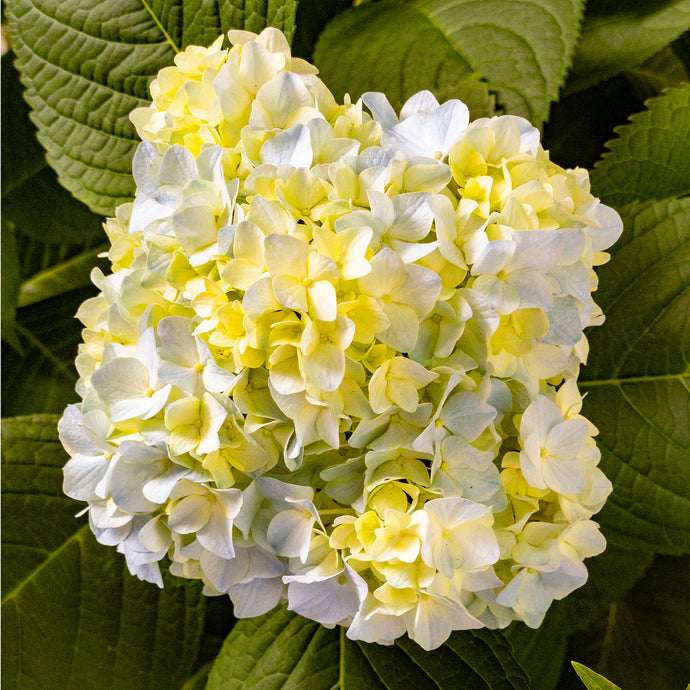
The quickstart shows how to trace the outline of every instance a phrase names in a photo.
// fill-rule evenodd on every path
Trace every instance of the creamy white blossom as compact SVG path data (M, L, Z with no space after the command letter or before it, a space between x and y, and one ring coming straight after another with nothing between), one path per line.
M177 576L202 580L206 595L229 595L237 617L259 616L279 604L330 627L345 626L349 638L388 645L405 633L426 650L441 646L453 630L505 626L513 619L537 627L551 604L587 580L585 561L606 546L592 517L603 505L612 485L597 465L596 428L582 416L576 378L589 350L583 329L604 319L592 298L596 266L623 229L618 215L591 195L586 171L561 169L540 146L538 130L522 118L503 116L469 122L468 108L457 99L440 104L428 90L411 96L398 115L383 93L337 103L310 64L292 57L286 37L271 27L260 33L230 31L231 48L190 46L151 83L152 104L130 115L142 141L132 161L137 195L106 222L112 271L92 273L100 293L79 308L84 340L77 358L79 404L65 409L59 436L70 457L64 469L64 492L87 505L90 527L100 542L117 547L134 575L162 587L161 561Z

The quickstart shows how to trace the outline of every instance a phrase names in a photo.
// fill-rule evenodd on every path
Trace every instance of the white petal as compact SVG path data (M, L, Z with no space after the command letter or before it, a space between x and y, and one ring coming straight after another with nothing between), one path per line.
M191 320L181 316L169 316L164 318L159 322L157 330L161 345L159 352L162 359L184 367L194 367L198 362L198 354L195 340L192 335L193 325Z
M260 151L261 163L278 166L286 164L291 166L309 168L312 163L313 155L309 128L300 124L277 134L266 141Z
M305 563L309 551L314 521L313 517L307 515L305 510L284 510L277 514L268 525L267 536L268 542L278 555L290 557L298 557Z
M66 464L63 469L64 476L63 485L63 492L75 500L93 501L98 500L94 490L107 472L110 461L103 456L88 456L76 454Z
M161 505L167 501L171 492L179 480L183 478L190 473L190 469L173 465L165 472L159 476L145 483L142 488L143 495L151 502Z
M233 527L232 520L227 518L224 512L218 503L214 503L211 508L210 518L204 527L199 530L196 535L200 544L219 557L229 559L234 557L235 553L232 539Z
M111 406L118 401L144 397L147 392L149 384L149 374L147 368L136 358L116 358L104 364L92 374L91 380L96 390L105 403Z
M187 534L195 532L202 528L208 521L211 515L211 507L207 497L200 495L192 494L181 499L174 506L168 518L168 523L171 529L182 534Z
M549 456L544 459L542 473L544 480L548 487L559 493L569 495L582 493L586 486L586 474L584 469L577 461L571 460L563 460Z
M288 586L288 609L329 627L355 615L368 589L363 579L348 567L349 572L344 583L339 582L343 576L342 572L322 581L306 583L296 582L290 582Z
M230 588L228 592L234 606L234 615L238 618L249 618L259 616L271 610L280 602L284 592L285 586L280 578L257 578L248 583L235 585Z
M549 432L547 437L545 446L550 455L564 459L569 459L573 458L583 450L586 444L589 431L589 427L587 421L583 418L574 418L561 422L553 427Z
M367 92L362 95L362 100L364 104L370 111L374 119L380 123L384 129L389 129L396 125L398 121L395 111L384 94L379 92Z

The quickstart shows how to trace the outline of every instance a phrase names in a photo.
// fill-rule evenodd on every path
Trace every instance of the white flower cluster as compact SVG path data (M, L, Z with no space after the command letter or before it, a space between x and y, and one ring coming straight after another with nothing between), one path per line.
M597 282L592 270L623 229L618 215L590 195L586 170L562 170L539 145L539 132L522 118L506 116L474 121L459 100L440 105L428 91L413 96L397 115L381 93L339 106L309 64L293 58L283 34L268 28L259 35L230 31L231 49L190 47L152 83L153 104L131 114L143 141L133 159L137 196L106 222L113 274L93 273L101 294L83 304L78 314L86 329L77 360L81 404L68 407L60 424L61 439L71 457L64 470L66 494L88 503L89 522L99 542L117 546L134 575L162 586L159 562L168 556L172 574L203 580L207 595L229 594L238 617L257 616L286 600L290 609L328 626L347 625L349 638L388 644L405 632L427 650L440 646L454 629L506 626L514 618L538 627L550 604L586 582L585 558L600 553L606 544L591 516L601 508L612 486L597 466L596 430L580 413L577 373L588 352L583 329L603 320L590 295Z

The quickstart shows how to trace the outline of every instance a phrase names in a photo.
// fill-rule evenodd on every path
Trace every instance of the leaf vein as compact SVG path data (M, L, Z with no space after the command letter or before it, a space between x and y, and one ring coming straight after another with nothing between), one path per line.
M372 669L383 685L387 690L391 690L391 688L382 676L378 671L376 667L372 662L366 651L366 646L358 642L357 643L360 649L360 650Z
M116 95L137 101L137 103L147 103L144 100L136 96L114 88L108 85L72 71L54 63L35 52L27 43L21 43L21 49L26 51L39 62L54 68L65 74L78 78ZM32 88L27 88L27 92L32 91L44 104L45 101L32 83ZM142 75L140 76L148 78L156 75ZM113 134L112 136L118 138L123 138ZM56 112L53 108L50 108Z
M56 558L72 544L81 539L83 535L90 531L89 524L81 526L76 532L68 537L59 548L52 552L50 556L46 559L34 570L22 580L11 590L3 597L1 604L4 606L8 601L13 600L20 594L22 589L30 583L37 575L41 571L45 568Z
M141 0L142 4L156 24L164 36L166 40L176 53L181 52L179 47L175 43L170 36L163 26L160 21L151 8L146 0Z
M677 498L686 503L690 503L690 499L688 499L675 493L670 489L661 484L650 476L632 465L628 462L619 454L606 444L598 440L597 444L600 448L604 449L620 463L616 469L616 477L611 478L615 488L618 476L623 470L628 469L635 474L643 478L660 491L673 497ZM648 514L642 515L636 513L635 517L652 525L658 525L664 528L668 527L663 523L649 519ZM615 504L626 512L630 512L626 507L617 501L616 488L607 500Z
M31 2L32 9L55 24L64 27L89 39L105 42L109 44L113 44L125 46L152 46L169 44L169 41L165 40L157 42L148 42L144 43L138 42L130 42L118 40L106 39L99 36L95 36L64 22L49 14L37 5Z
M667 433L645 415L634 403L622 387L619 387L619 392L624 400L635 413L655 431L671 445L688 454L688 448L680 444L672 437L666 434Z
M22 335L48 359L55 367L60 374L69 382L74 382L76 378L67 366L53 354L53 352L36 337L31 331L26 328L19 322L15 322L15 329Z

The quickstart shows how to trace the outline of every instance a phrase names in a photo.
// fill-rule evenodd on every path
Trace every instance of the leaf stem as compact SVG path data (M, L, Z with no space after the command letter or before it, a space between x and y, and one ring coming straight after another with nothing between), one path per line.
M690 372L685 372L678 374L661 375L618 378L586 381L578 381L578 387L585 388L610 385L617 386L626 383L639 383L678 379L682 383L684 383L684 377L688 376Z

